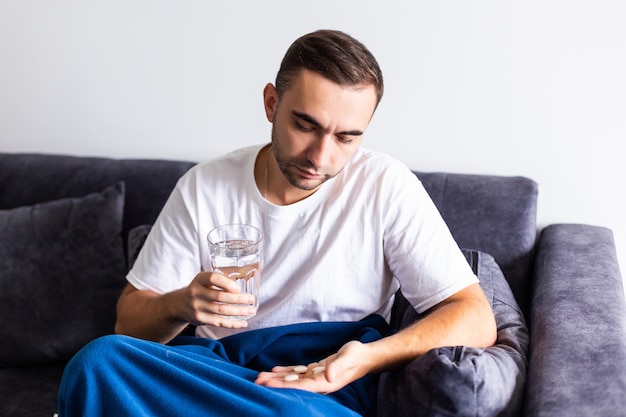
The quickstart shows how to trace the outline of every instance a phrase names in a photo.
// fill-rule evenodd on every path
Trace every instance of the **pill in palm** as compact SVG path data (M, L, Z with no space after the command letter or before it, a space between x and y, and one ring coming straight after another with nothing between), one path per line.
M289 374L284 377L285 382L286 381L295 381L299 379L299 376L296 374Z
M301 365L299 365L294 367L293 371L297 373L306 373L308 369L307 366Z
M325 371L326 369L326 367L324 366L318 366L312 369L314 375L316 375Z

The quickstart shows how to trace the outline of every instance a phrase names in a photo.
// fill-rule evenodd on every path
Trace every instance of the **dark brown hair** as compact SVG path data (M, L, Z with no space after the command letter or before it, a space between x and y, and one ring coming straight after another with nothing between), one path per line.
M360 86L373 85L376 89L378 105L383 94L384 89L382 72L374 56L363 44L349 35L340 31L330 30L320 30L300 37L289 47L282 61L276 80L276 87L279 97L289 88L294 79L302 69L311 70L336 83L345 86Z

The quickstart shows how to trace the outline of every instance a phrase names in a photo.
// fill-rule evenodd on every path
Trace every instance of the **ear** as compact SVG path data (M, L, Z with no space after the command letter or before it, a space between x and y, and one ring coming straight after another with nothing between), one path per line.
M264 109L265 107L266 116L269 122L273 123L278 104L278 94L276 89L273 84L269 83L265 87L263 91Z

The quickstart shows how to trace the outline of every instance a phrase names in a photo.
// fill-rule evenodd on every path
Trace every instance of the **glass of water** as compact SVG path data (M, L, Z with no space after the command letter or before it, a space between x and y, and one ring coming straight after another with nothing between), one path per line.
M234 320L245 320L254 316L259 307L258 295L260 282L262 253L262 232L256 227L246 224L229 224L217 227L209 232L208 239L211 263L213 270L231 279L239 284L240 292L252 294L255 300L254 306L255 314L247 316L229 316L228 318Z

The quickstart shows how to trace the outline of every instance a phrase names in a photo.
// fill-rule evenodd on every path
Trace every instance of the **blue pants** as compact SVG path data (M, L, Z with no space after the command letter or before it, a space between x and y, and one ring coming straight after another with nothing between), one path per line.
M324 358L334 353L349 340L359 340L366 343L379 339L390 332L387 324L380 316L371 316L359 322L313 323L299 324L246 332L216 341L192 337L179 337L166 345L118 335L106 336L95 340L78 352L65 369L59 393L59 417L88 416L297 416L376 416L377 375L367 376L332 394L324 395L293 389L270 388L253 384L258 372L268 370L277 365L307 364Z

